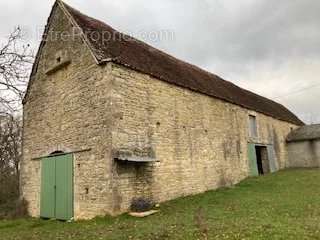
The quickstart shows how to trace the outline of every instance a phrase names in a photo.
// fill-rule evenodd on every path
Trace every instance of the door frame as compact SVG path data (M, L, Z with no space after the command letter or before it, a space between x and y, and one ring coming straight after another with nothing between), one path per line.
M267 149L268 159L269 163L270 173L273 173L277 171L278 170L278 166L275 158L274 151L274 145L272 144L265 144L248 142L248 153L249 175L252 176L259 176L259 173L257 163L257 158L256 147L266 147Z

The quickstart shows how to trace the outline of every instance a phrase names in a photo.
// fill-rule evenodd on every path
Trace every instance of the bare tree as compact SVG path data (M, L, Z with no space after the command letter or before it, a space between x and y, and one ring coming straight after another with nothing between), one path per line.
M0 117L0 194L0 203L6 200L17 198L19 191L19 168L21 157L21 144L22 122L20 118L7 115Z
M19 166L21 158L21 147L22 125L20 114L22 98L23 98L26 88L31 67L33 60L33 54L29 44L24 44L22 31L18 26L8 37L6 41L2 44L0 42L0 204L7 202L11 202L17 199L19 194Z
M7 40L4 44L0 45L0 114L8 113L12 113L20 109L21 101L24 95L32 63L33 63L33 54L29 44L23 44L23 36L21 28L17 27L9 36Z

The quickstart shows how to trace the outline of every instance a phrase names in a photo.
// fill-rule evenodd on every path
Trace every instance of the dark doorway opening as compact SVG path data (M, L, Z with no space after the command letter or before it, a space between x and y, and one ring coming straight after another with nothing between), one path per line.
M270 173L270 168L268 154L267 147L265 146L255 146L257 160L257 164L258 170L259 175L263 175L269 173Z

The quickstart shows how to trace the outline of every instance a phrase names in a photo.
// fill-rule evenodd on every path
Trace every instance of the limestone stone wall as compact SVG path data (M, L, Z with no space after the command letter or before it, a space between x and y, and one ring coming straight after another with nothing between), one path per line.
M33 159L58 151L69 152L83 150L89 151L74 153L74 214L76 219L89 218L99 215L122 213L127 210L133 198L144 197L160 202L187 195L194 194L236 183L248 176L247 142L273 144L279 169L288 166L285 138L294 125L182 88L164 82L121 66L111 63L101 66L96 65L93 56L79 35L76 38L71 24L60 8L54 9L51 27L52 35L43 47L37 72L32 80L28 97L24 107L23 157L21 165L21 177L22 195L29 203L29 211L32 216L40 216L41 163ZM257 116L258 136L255 140L248 137L248 114ZM147 159L156 161L144 164L130 163L115 159L126 155L135 158ZM64 32L63 40L55 35ZM66 38L68 32L72 39Z
M274 119L265 115L179 87L172 85L118 65L112 64L113 96L117 96L114 100L113 105L114 111L118 113L119 117L112 129L112 144L113 152L126 151L133 154L148 151L153 154L157 162L144 164L134 163L114 162L114 193L119 205L117 210L125 211L133 198L141 197L148 198L160 202L186 195L200 193L212 189L237 183L248 176L248 165L247 148L248 142L273 145L278 168L284 168L288 165L285 138L292 128L297 127L292 124ZM248 115L256 115L258 128L258 136L255 140L248 137Z
M309 141L305 141L291 142L286 145L288 145L289 161L289 167L296 168L320 167L320 140L313 140Z
M112 192L110 187L111 151L111 138L110 127L112 123L110 101L110 84L107 66L98 67L87 47L79 36L67 37L73 33L72 26L60 8L56 8L53 13L52 23L50 27L52 36L48 40L42 50L38 70L32 81L28 98L24 108L23 159L21 166L21 183L23 196L29 203L29 211L32 216L40 216L40 203L41 165L39 160L31 160L34 158L47 155L55 151L62 151L66 152L90 149L92 150L74 154L74 206L75 218L88 218L109 213L112 208ZM64 34L64 39L56 38L59 34ZM63 61L71 61L65 65Z

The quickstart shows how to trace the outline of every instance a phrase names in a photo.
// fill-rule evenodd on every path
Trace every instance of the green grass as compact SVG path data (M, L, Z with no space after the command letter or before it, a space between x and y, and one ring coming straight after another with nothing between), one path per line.
M71 223L33 219L6 220L0 221L0 239L21 239L25 240L32 239L75 239L79 240L102 239L110 240L115 239L211 239L297 239L320 239L320 170L315 169L309 170L302 169L283 171L275 174L257 178L252 178L244 181L235 187L208 192L204 194L179 199L162 204L160 213L143 219L138 219L125 215L115 218L108 217L95 219L90 221L82 221Z

